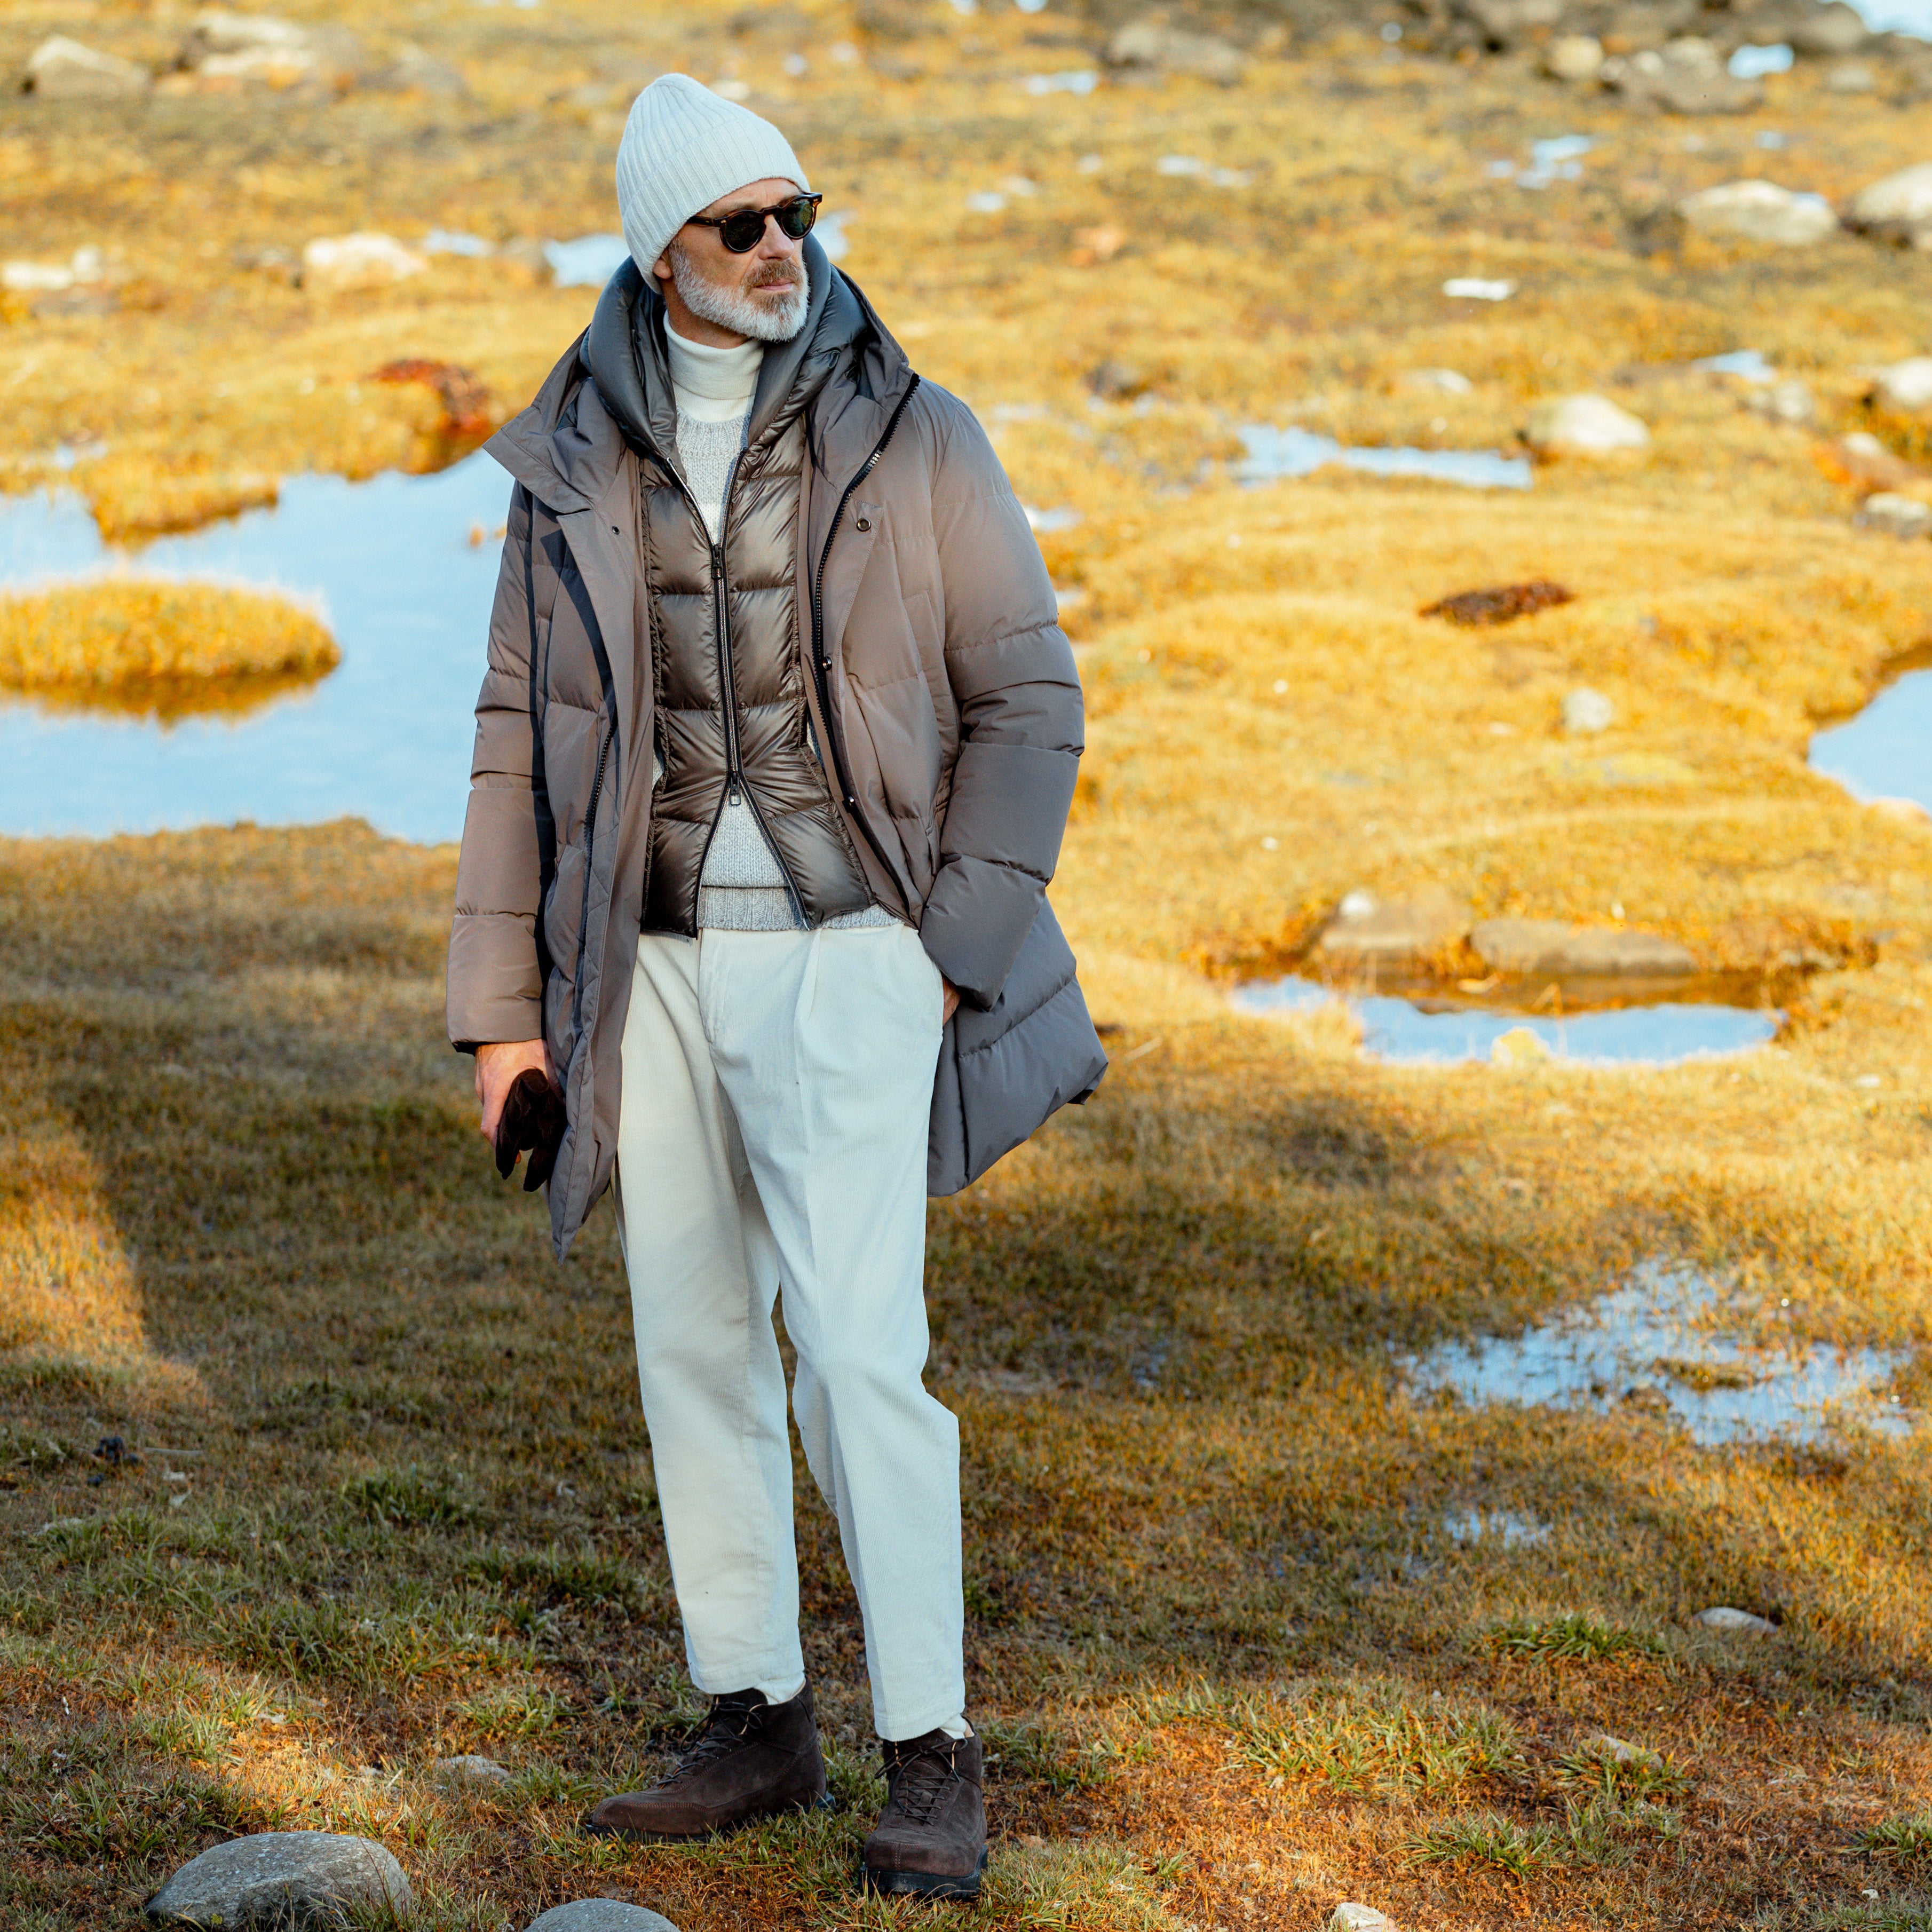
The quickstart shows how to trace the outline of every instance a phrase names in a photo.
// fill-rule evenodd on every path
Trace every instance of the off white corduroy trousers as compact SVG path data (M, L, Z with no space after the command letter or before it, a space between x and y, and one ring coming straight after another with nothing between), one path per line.
M958 1423L921 1382L928 1343L923 1295L927 1123L941 1028L942 982L914 931L898 925L859 930L643 936L624 1034L616 1182L642 1392L668 1548L694 1684L707 1694L796 1684L803 1677L784 1381L771 1312L777 1294L797 1361L792 1403L811 1473L834 1513L863 1619L876 1727L884 1738L909 1739L956 1718L964 1706Z

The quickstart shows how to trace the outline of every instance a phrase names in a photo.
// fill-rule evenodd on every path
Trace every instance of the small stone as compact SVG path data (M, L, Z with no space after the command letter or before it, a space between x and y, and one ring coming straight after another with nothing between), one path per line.
M1552 76L1575 86L1597 81L1606 57L1604 46L1594 34L1580 34L1560 36L1551 42L1544 55L1544 70Z
M1531 974L1542 969L1545 958L1552 956L1573 936L1577 928L1563 921L1506 917L1478 921L1468 934L1471 945L1486 968L1492 973Z
M1764 388L1752 391L1745 399L1745 407L1774 422L1797 428L1809 427L1816 422L1818 412L1816 400L1808 386L1796 378L1784 378Z
M1610 728L1616 721L1616 706L1606 695L1589 687L1580 687L1566 694L1562 702L1562 727L1568 734L1586 735L1598 734Z
M456 67L414 45L406 45L392 62L370 76L368 83L373 88L393 92L416 92L439 98L459 99L466 96L470 90L466 77ZM608 88L598 91L608 96Z
M1877 92L1879 78L1872 67L1862 61L1846 61L1837 63L1827 74L1826 84L1828 92L1840 94L1868 94Z
M1653 48L1605 59L1600 73L1602 82L1636 106L1685 114L1747 112L1762 104L1763 91L1759 82L1731 75L1713 43L1700 36L1682 36L1659 50Z
M1364 1904L1345 1901L1337 1905L1327 1924L1324 1932L1395 1932L1394 1922L1376 1908Z
M1351 894L1319 940L1319 950L1330 959L1351 962L1401 959L1426 955L1460 941L1468 930L1468 908L1442 886L1426 886L1408 900L1371 904L1364 910Z
M1496 49L1505 49L1530 36L1538 35L1558 24L1567 10L1565 0L1462 0L1460 8L1480 28L1488 44Z
M1244 76L1246 57L1232 43L1215 35L1171 28L1153 16L1126 24L1115 32L1106 48L1106 61L1113 68L1150 69L1192 74L1223 86L1234 86Z
M1538 454L1593 456L1643 450L1651 441L1648 428L1640 420L1601 395L1585 393L1547 399L1533 406L1525 432L1525 439Z
M1794 192L1762 179L1745 179L1715 186L1688 196L1677 204L1677 212L1688 226L1701 232L1733 236L1773 245L1792 247L1813 245L1838 230L1840 220L1830 203L1818 194Z
M1670 977L1688 976L1696 972L1696 958L1682 943L1659 934L1628 928L1579 928L1538 963L1540 970L1564 977L1634 976Z
M1853 196L1850 218L1855 226L1879 239L1932 250L1932 161L1913 165L1868 185Z
M1913 414L1932 412L1932 356L1917 356L1894 364L1880 373L1869 399L1880 406L1899 413Z
M432 1777L437 1784L452 1788L467 1786L504 1786L513 1782L513 1774L500 1762L481 1755L464 1754L439 1760L432 1768Z
M1108 358L1095 367L1085 378L1090 392L1102 400L1112 402L1129 400L1144 392L1148 386L1148 377L1138 367L1117 359Z
M385 233L364 232L310 241L303 250L302 286L311 292L326 292L390 286L428 268L428 260Z
M526 1932L679 1932L674 1923L657 1912L627 1903L605 1898L572 1901L547 1910L530 1924Z
M1866 498L1852 520L1858 526L1898 538L1914 540L1932 536L1932 505L1898 492L1878 492Z
M1713 1630L1756 1636L1772 1634L1777 1627L1765 1618L1734 1606L1710 1606L1696 1613L1692 1620L1700 1625Z
M320 1832L260 1834L214 1846L179 1869L147 1904L147 1916L154 1921L200 1927L268 1925L296 1919L342 1915L344 1908L408 1912L414 1905L411 1888L394 1856L371 1840Z
M1468 377L1457 370L1445 368L1427 368L1404 372L1397 380L1401 388L1465 396L1473 392L1474 385Z
M1620 1765L1655 1767L1663 1762L1657 1753L1607 1733L1600 1733L1585 1740L1582 1749Z
M152 82L148 70L134 62L92 49L68 37L56 35L44 41L28 58L22 82L26 90L44 99L128 98L146 92Z

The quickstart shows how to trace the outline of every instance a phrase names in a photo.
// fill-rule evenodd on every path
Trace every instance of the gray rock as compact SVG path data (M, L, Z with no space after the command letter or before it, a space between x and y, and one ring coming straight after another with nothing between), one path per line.
M1428 886L1408 900L1376 904L1352 893L1322 936L1318 950L1330 961L1343 964L1404 959L1425 955L1460 940L1469 929L1468 909L1444 888Z
M1468 934L1471 946L1490 971L1526 974L1537 971L1570 940L1578 929L1565 922L1552 920L1506 917L1478 921Z
M1538 963L1540 970L1564 976L1682 976L1696 971L1695 957L1679 942L1656 934L1625 928L1579 928Z
M1532 406L1525 430L1525 440L1540 454L1596 456L1641 450L1648 446L1648 428L1638 418L1601 395L1586 393L1546 399Z
M1472 394L1475 385L1462 373L1450 368L1436 368L1407 370L1397 378L1398 386L1402 389L1460 395Z
M1915 540L1932 536L1932 506L1898 492L1877 492L1865 498L1853 520L1858 526L1900 539Z
M1733 1606L1710 1606L1696 1613L1692 1620L1702 1627L1717 1631L1756 1636L1772 1634L1777 1627L1761 1617Z
M178 1870L147 1904L147 1915L156 1922L208 1928L238 1928L284 1923L290 1919L341 1919L349 1910L384 1908L406 1912L413 1906L412 1889L396 1858L383 1846L370 1840L318 1831L256 1834L212 1846Z
M1850 216L1854 226L1876 238L1932 250L1932 161L1913 165L1866 186L1853 197Z
M1833 58L1852 53L1866 46L1870 33L1862 16L1844 0L1832 0L1832 4L1798 12L1786 25L1786 38L1796 54Z
M1808 387L1797 378L1784 378L1764 388L1753 391L1745 399L1745 407L1774 422L1798 428L1810 427L1818 418L1816 400Z
M146 93L152 82L148 70L132 62L92 49L64 36L55 35L42 42L27 61L23 80L24 88L44 99L126 98Z
M1592 34L1576 34L1562 36L1551 41L1544 56L1544 70L1553 77L1576 86L1598 80L1606 56L1601 41Z
M1337 1905L1324 1928L1324 1932L1395 1932L1394 1922L1376 1909L1364 1904L1345 1901Z
M1841 94L1868 94L1876 92L1879 83L1876 72L1869 64L1861 61L1846 61L1837 63L1827 74L1826 84L1828 92Z
M1932 356L1917 356L1894 364L1880 372L1874 386L1870 400L1882 408L1905 414L1932 413Z
M1162 21L1150 16L1126 23L1115 32L1108 45L1105 56L1109 66L1124 69L1150 69L1193 74L1226 86L1238 83L1246 71L1246 58L1238 47L1218 36L1170 28Z
M1474 22L1490 46L1502 48L1512 46L1526 38L1540 34L1559 24L1567 9L1566 0L1459 0L1455 10Z
M674 1923L657 1912L622 1901L602 1898L573 1901L547 1910L530 1924L526 1932L679 1932Z
M1744 179L1712 187L1688 196L1677 203L1677 212L1689 226L1701 232L1730 235L1774 245L1792 247L1811 246L1838 230L1839 218L1830 202L1816 194L1794 192L1762 179Z
M1566 694L1562 703L1562 718L1564 730L1572 734L1590 735L1607 730L1616 721L1616 711L1612 702L1603 694L1589 687L1580 687Z
M1599 75L1603 83L1636 106L1686 115L1749 111L1762 103L1762 88L1758 82L1731 76L1713 43L1698 37L1686 35L1670 42L1661 50L1648 49L1605 59Z
M500 1787L513 1782L513 1774L498 1762L479 1755L466 1754L440 1760L432 1768L431 1776L436 1783L448 1787L476 1786Z

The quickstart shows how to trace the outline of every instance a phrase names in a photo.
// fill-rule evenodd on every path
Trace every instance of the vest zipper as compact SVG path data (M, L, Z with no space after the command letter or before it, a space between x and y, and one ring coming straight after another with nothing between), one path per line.
M743 781L740 759L733 656L730 641L724 534L741 452L729 470L719 512L719 537L710 548L726 746L725 802L733 806L745 802L780 872L794 914L801 925L808 924L796 886L764 820L748 784ZM700 880L715 836L718 820L715 819L698 862ZM687 484L684 492L700 528L706 528L702 513Z
M812 669L833 763L833 772L847 812L856 822L890 878L896 871L868 824L859 813L857 798L830 702L829 676L831 662L824 647L823 612L824 583L832 542L849 502L882 457L922 379L914 373L906 391L894 409L878 441L862 466L844 488L832 520L814 575L812 586Z

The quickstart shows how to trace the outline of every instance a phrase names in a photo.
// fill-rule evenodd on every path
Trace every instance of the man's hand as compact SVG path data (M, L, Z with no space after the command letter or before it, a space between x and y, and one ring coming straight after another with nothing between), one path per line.
M942 974L943 1000L942 1013L942 1025L950 1022L959 1006L960 995L957 988Z
M475 1090L481 1108L480 1132L494 1150L503 1108L510 1091L521 1072L532 1068L542 1071L554 1088L556 1084L545 1042L540 1040L524 1042L483 1043L476 1048Z

